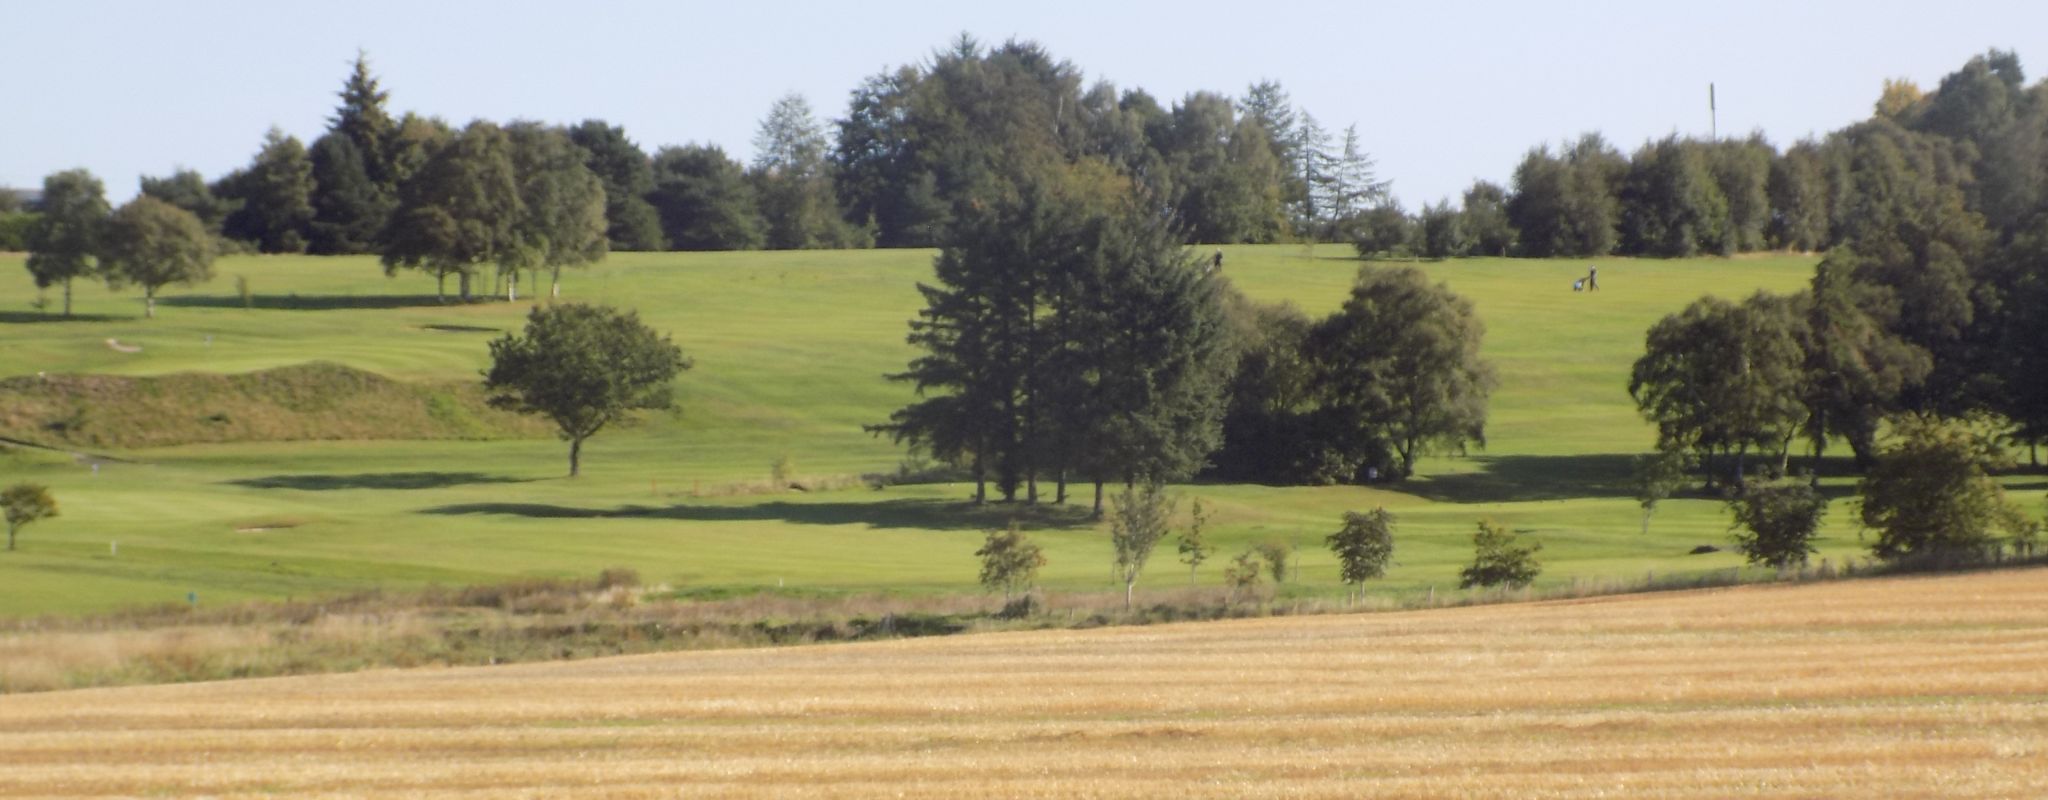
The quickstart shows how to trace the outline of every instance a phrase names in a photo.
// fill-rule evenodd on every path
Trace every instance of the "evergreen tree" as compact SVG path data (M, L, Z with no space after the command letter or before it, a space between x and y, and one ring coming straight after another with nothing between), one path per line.
M378 80L370 73L366 53L360 51L339 95L341 103L329 119L329 131L346 139L353 144L365 175L380 195L395 195L398 179L394 165L398 127L386 109L388 93L380 88Z
M223 178L215 192L241 203L241 207L227 217L222 225L224 235L254 243L262 253L297 253L306 250L308 228L314 217L312 198L314 183L312 163L302 142L274 127L267 132L264 144L249 166Z
M97 272L101 236L110 212L102 182L87 170L75 169L52 174L44 179L40 214L27 233L29 256L25 264L39 289L61 284L64 288L64 317L72 314L72 282L79 277L89 277Z
M371 177L358 146L349 138L333 132L315 141L310 154L313 183L317 188L311 197L314 214L309 226L309 251L320 254L345 254L373 252L393 206L393 200Z

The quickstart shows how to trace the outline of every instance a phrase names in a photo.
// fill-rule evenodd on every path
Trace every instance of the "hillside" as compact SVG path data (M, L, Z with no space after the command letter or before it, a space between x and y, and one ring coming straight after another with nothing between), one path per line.
M431 669L0 697L0 795L670 795L674 794L884 796L1671 798L1782 797L2024 797L2048 795L2048 571L2038 569L1959 576L1873 580L1458 609L664 655L491 668Z
M930 279L931 251L623 253L565 278L564 299L631 306L696 360L676 385L682 408L600 434L586 445L583 478L566 480L566 447L551 436L257 441L136 447L97 472L63 458L0 456L0 474L51 484L64 516L32 526L1 565L0 615L89 612L142 604L305 598L366 588L491 583L527 576L579 577L622 565L683 595L764 591L800 594L977 592L974 553L985 527L1003 523L1003 509L966 513L968 487L943 484L771 493L766 480L778 460L821 485L859 486L859 474L895 472L905 452L861 430L912 397L911 388L882 379L911 358L905 324L919 308L916 283ZM1727 517L1718 501L1690 495L1664 504L1647 536L1625 486L1627 459L1653 441L1624 387L1650 324L1706 292L1731 297L1803 285L1814 259L1785 257L1659 261L1601 260L1601 293L1569 292L1585 262L1477 259L1419 264L1474 302L1488 329L1484 352L1500 370L1483 452L1425 458L1418 479L1396 486L1279 487L1203 484L1175 488L1211 508L1220 560L1269 540L1298 548L1300 571L1280 597L1339 597L1332 558L1319 545L1344 511L1384 507L1399 515L1397 564L1372 591L1392 599L1451 593L1477 519L1490 516L1544 543L1542 589L1729 571L1741 565L1734 553L1689 554L1701 544L1727 544ZM0 378L83 375L210 380L321 361L387 378L414 415L420 393L476 382L490 338L520 327L531 303L438 304L422 275L386 278L373 258L240 257L223 260L215 283L166 292L156 320L142 320L137 299L81 285L75 321L20 309L35 292L17 258L1 261ZM1323 313L1338 306L1359 264L1337 247L1226 247L1226 276L1247 295ZM1051 559L1041 579L1059 591L1104 590L1108 555L1101 528L1057 516L1026 523ZM1820 557L1839 562L1865 553L1851 512L1840 503L1825 521ZM1185 584L1186 572L1162 556L1138 589ZM2024 505L2039 509L2040 477L2021 474L2007 483ZM1202 586L1220 583L1219 560L1194 576ZM1831 474L1826 485L1839 498L1853 481ZM187 425L212 424L192 405ZM251 288L247 302L234 292L238 276Z

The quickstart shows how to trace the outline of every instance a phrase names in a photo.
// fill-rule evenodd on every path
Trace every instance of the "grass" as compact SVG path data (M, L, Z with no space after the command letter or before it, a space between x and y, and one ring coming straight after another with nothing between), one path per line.
M1400 612L653 655L580 662L404 671L0 697L0 795L698 795L1221 797L2037 797L2048 793L2048 572L2034 569Z
M216 604L584 575L623 564L653 582L705 593L879 593L907 597L973 592L981 529L1003 525L1011 509L972 509L965 484L902 485L870 491L858 476L897 471L903 452L860 431L910 398L909 388L881 380L913 355L903 337L930 269L930 251L614 255L598 269L569 275L564 298L632 306L697 360L677 384L683 408L602 433L585 447L585 476L567 481L565 445L540 432L489 441L383 440L206 443L96 451L97 459L19 448L0 451L0 481L31 479L52 485L65 515L24 529L21 551L0 556L0 615L81 614L166 602ZM1726 516L1716 501L1690 496L1666 503L1648 536L1621 485L1627 458L1653 441L1625 393L1626 374L1650 323L1702 294L1797 289L1811 272L1812 258L1790 256L1678 261L1600 260L1604 291L1574 295L1568 285L1584 262L1469 260L1420 265L1474 300L1489 328L1486 353L1501 369L1485 451L1425 460L1420 478L1398 487L1181 486L1216 510L1210 537L1223 548L1199 578L1214 587L1229 555L1274 539L1300 547L1301 571L1282 598L1339 597L1334 561L1319 544L1345 510L1384 506L1398 514L1396 566L1371 591L1398 598L1448 591L1469 554L1469 536L1480 516L1491 516L1544 542L1542 590L1585 582L1718 573L1740 565L1733 553L1687 555L1698 544L1727 544ZM385 278L371 258L241 257L223 260L214 283L168 293L155 320L141 320L139 299L79 286L78 320L59 322L26 307L34 292L17 256L0 255L0 377L55 373L131 376L248 372L325 361L419 385L477 380L490 338L521 326L528 303L436 304L427 277ZM1260 300L1289 300L1318 315L1338 307L1358 264L1333 247L1226 247L1226 272L1240 289ZM1094 592L1108 588L1108 545L1100 528L1055 512L1027 521L1051 560L1042 577L1055 592ZM1863 553L1850 508L1839 502L1827 519L1820 554L1837 564ZM1140 584L1141 592L1185 582L1165 550ZM774 465L787 456L808 492L768 482ZM2021 475L2008 484L2033 509L2048 481ZM233 289L236 275L248 278L254 297L247 308Z

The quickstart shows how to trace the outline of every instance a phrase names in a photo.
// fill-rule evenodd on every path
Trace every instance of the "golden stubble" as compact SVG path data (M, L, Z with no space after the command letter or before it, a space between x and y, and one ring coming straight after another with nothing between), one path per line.
M1963 576L1882 579L1424 611L972 636L831 646L685 653L491 668L436 669L0 696L0 795L41 795L826 796L1353 797L2048 797L2048 570L2019 570Z

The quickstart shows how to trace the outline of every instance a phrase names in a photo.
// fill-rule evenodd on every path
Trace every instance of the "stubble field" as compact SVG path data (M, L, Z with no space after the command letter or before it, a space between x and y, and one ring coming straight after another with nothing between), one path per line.
M795 792L832 796L1361 797L2042 797L2048 785L2048 571L2033 569L1955 576L1868 580L1410 612L979 636L784 649L707 652L490 668L397 671L0 697L0 795L782 796Z

